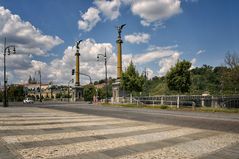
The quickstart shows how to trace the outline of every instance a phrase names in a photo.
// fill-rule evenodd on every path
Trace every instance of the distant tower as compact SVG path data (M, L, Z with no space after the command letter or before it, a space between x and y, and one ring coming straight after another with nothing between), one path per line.
M120 79L122 74L122 44L123 42L121 38L121 34L123 27L127 24L124 24L116 27L118 32L118 37L116 42L117 46L117 79Z

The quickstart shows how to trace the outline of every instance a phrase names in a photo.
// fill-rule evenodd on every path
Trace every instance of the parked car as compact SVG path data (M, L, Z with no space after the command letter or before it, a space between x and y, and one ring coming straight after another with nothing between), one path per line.
M26 104L31 104L35 102L31 99L27 98L23 100L23 103Z

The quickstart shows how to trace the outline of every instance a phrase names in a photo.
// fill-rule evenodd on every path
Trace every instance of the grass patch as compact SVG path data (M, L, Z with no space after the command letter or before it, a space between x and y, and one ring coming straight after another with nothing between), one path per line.
M234 108L228 109L230 108L216 108L206 107L202 107L197 109L199 110L197 111L206 112L218 112L233 113L239 113L239 109Z
M154 105L156 106L150 105L144 105L130 104L116 104L104 103L100 105L106 106L121 107L137 108L142 108L157 109L168 109L172 110L170 109L176 109L174 108L169 106L163 105Z
M233 113L239 113L239 109L237 108L232 109L226 108L219 108L203 107L198 107L193 110L192 107L180 107L179 109L174 106L160 105L145 105L129 104L116 104L104 103L100 105L106 106L121 107L135 108L139 108L156 109L170 110L183 111L188 111L205 112L216 112Z

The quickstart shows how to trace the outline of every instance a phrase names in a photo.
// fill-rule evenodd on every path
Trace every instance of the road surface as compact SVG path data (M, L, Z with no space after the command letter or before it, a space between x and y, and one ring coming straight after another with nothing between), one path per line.
M44 104L24 105L17 105L13 107L4 108L0 107L0 159L20 158L27 159L53 158L54 159L90 159L110 159L114 158L123 159L127 159L138 158L142 159L183 158L187 159L191 158L210 159L214 158L229 159L239 159L239 115L226 113L205 113L143 109L116 107L106 107L83 103L72 104L52 103L42 103Z

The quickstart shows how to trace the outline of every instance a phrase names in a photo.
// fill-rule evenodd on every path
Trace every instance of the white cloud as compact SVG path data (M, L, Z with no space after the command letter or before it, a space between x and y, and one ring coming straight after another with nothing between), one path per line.
M196 61L196 58L194 58L191 60L192 66L195 65Z
M107 65L108 73L108 77L112 77L115 78L116 76L116 69L117 57L115 53L113 53L113 46L109 43L98 43L96 42L92 39L87 39L81 43L80 46L80 72L91 76L93 81L94 80L98 80L106 78L105 77L105 73L104 60L100 55L100 61L97 61L97 54L104 54L106 48L106 51L108 59ZM59 83L65 83L70 80L71 76L71 69L76 67L75 66L75 48L73 48L69 46L65 51L63 56L62 59L57 59L53 61L49 64L49 79L53 78L58 79L54 82ZM122 55L123 61L123 68L125 68L129 63L132 58L132 55ZM89 83L89 79L83 76L81 76L81 83L84 84Z
M72 78L76 78L73 76L71 76L71 69L75 68L75 47L70 46L65 49L63 57L59 57L48 63L43 62L35 60L33 60L31 55L13 55L8 57L8 64L12 67L8 67L8 71L9 83L12 82L16 83L20 82L22 83L26 83L29 75L34 75L37 70L41 69L42 75L42 79L43 83L54 81L52 83L65 84ZM117 62L117 57L116 53L113 53L113 48L112 44L108 43L98 43L92 39L87 39L80 44L80 72L90 75L93 80L105 79L105 70L103 61L97 63L97 54L104 54L106 48L108 60L108 77L116 78ZM172 50L178 46L161 47L155 46L151 46L148 52L138 55L134 56L131 54L122 54L123 62L123 71L127 66L132 59L137 65L145 64L154 61L161 61L161 59L171 58L178 54L178 51ZM140 40L136 40L136 43L148 41L149 37L142 36ZM89 82L88 78L81 76L81 85ZM154 74L153 70L147 68L148 76L151 78ZM87 16L90 16L84 14L85 19L91 19ZM0 56L0 62L3 63L2 61L2 56ZM34 47L29 49L35 49ZM37 74L35 78L38 78Z
M39 79L39 76L35 73L41 69L42 71L42 80L44 81L48 81L47 77L46 79L48 72L48 67L46 63L39 61L33 60L27 55L12 55L7 58L7 69L8 83L26 83L29 76L29 75L34 76L38 79ZM4 76L0 76L2 79L3 77ZM2 68L2 66L0 66L1 70ZM1 58L0 61L2 60Z
M200 50L195 54L199 55L205 52L206 51L202 49Z
M114 0L110 1L106 0L97 0L95 1L94 2L94 3L97 7L107 18L108 19L113 20L119 17L120 15L120 14L119 10L121 5L121 1L119 0ZM126 0L124 3L128 3Z
M198 2L200 0L183 0L186 2Z
M17 15L12 14L10 10L3 8L5 7L0 7L0 37L7 37L7 43L15 45L18 54L29 54L46 55L48 51L52 49L54 47L64 42L58 36L52 37L54 36L45 35L38 29L33 26L30 22L26 22L24 21Z
M142 53L135 56L134 57L134 62L141 64L147 63L161 59L167 57L169 57L175 54L181 54L176 50L174 50L172 49L178 46L176 45L172 46L168 46L164 47L152 46L148 49L149 52Z
M148 26L146 27L150 26L150 23L144 20L141 20L140 23L144 26Z
M176 44L174 45L166 46L162 47L153 45L150 45L147 49L147 51L151 51L160 50L171 50L176 48L179 46Z
M131 9L133 14L136 15L140 16L142 18L141 23L141 24L145 26L149 26L150 23L155 22L159 22L167 19L182 12L182 10L180 6L181 5L181 1L179 0L142 0L138 1L133 1L131 4Z
M150 37L150 35L146 33L136 33L129 35L125 35L125 41L126 41L130 43L134 43L138 44L143 43L147 43L149 41Z
M89 75L95 80L103 79L105 74L104 73L104 64L100 62L97 62L97 57L96 59L98 53L104 54L106 48L107 55L108 57L113 54L112 53L112 45L109 43L97 43L93 40L91 39L87 39L80 44L80 73L84 73ZM48 78L51 79L56 79L55 82L58 83L64 83L75 77L71 77L71 69L75 68L75 49L70 46L65 50L64 55L61 59L56 59L52 61L49 65L49 70L50 72ZM112 71L111 64L108 65L108 71L110 77L114 71ZM85 83L90 81L86 78L87 77L81 76L82 81L81 82ZM109 63L113 59L109 58Z
M175 53L168 57L164 58L161 59L158 64L159 66L159 76L163 76L169 71L171 67L175 65L179 59L180 55L179 53L175 52Z
M152 69L148 68L146 68L146 72L147 76L148 79L152 79L155 75L154 76L154 71Z
M196 68L195 67L195 63L196 65L197 60L198 59L194 58L190 61L192 63L191 68L190 69Z
M99 15L100 11L98 9L91 7L87 10L88 11L81 16L81 20L78 21L78 28L85 31L90 31L101 19Z
M48 83L51 81L56 84L66 84L71 79L76 77L71 75L71 69L75 68L75 51L76 53L75 47L70 46L65 49L63 57L55 59L48 63L43 62L31 59L31 56L25 55L19 55L15 58L14 55L8 57L8 71L9 83L26 83L30 75L35 76L38 80L38 75L35 75L35 72L41 69L43 83ZM108 67L108 77L116 78L117 61L117 57L115 53L113 53L113 46L109 43L98 43L91 39L87 39L80 44L80 72L87 74L91 76L93 81L103 79L105 78L105 73L104 62L103 58L97 61L97 54L104 54L106 48L108 60L107 69ZM122 55L123 61L123 68L126 68L132 58L131 54ZM89 83L89 79L84 76L80 76L81 84ZM4 78L3 77L0 71L0 78ZM0 58L0 61L2 65L2 58ZM0 70L2 70L2 66L0 64Z

